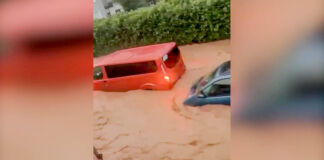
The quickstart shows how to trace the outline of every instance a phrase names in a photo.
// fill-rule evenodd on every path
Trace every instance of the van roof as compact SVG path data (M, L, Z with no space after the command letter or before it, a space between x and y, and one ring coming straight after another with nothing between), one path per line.
M176 42L171 42L167 43L164 43L152 45L143 46L139 47L126 49L117 51L105 56L95 58L94 62L94 66L110 65L117 64L140 62L154 60L160 58L167 53L174 47L176 46Z

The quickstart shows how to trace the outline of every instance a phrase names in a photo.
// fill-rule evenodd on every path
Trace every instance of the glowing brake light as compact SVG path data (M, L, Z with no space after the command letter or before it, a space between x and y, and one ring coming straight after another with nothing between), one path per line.
M167 76L164 76L164 79L168 81L171 79Z

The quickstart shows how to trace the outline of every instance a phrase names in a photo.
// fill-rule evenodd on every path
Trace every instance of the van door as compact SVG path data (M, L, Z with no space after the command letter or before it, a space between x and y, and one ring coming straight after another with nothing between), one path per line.
M141 89L142 85L148 83L152 83L156 82L156 76L157 66L155 62L156 61L148 61L144 62L139 62L124 64L113 65L109 65L105 66L105 70L107 74L108 78L107 89L111 91L124 91L137 89Z

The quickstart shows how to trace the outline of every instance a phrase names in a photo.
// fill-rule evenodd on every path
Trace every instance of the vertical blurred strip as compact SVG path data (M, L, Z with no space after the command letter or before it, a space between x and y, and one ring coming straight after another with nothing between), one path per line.
M231 28L232 66L232 129L231 160L238 160L306 160L324 160L324 154L324 54L324 0L273 0L269 1L249 0L231 0L232 19Z
M31 0L27 1L15 0L0 1L0 128L0 159L5 160L89 160L93 158L92 133L92 80L91 76L92 68L93 43L92 38L92 0Z

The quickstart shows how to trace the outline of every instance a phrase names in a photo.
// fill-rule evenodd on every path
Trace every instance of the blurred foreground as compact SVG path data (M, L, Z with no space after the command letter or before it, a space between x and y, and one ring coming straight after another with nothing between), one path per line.
M324 33L324 0L283 0L261 1L248 0L244 1L232 0L232 40L231 45L232 53L232 118L231 159L250 160L324 160L324 130L323 126L324 114Z
M214 69L224 61L230 60L229 48L230 44L230 40L226 40L209 43L189 45L179 47L187 69L185 73L171 91L150 91L138 90L121 93L94 91L94 145L103 155L104 160L119 160L123 159L144 160L152 160L159 159L163 160L174 159L217 160L229 159L230 149L230 107L222 105L211 105L198 108L186 107L182 105L184 99L187 95L191 86L199 77L208 73Z
M93 48L92 33L92 1L82 0L49 0L45 1L37 0L22 1L16 0L0 1L0 122L0 160L89 160L93 157L92 148L92 81L91 77L92 67L92 52Z

